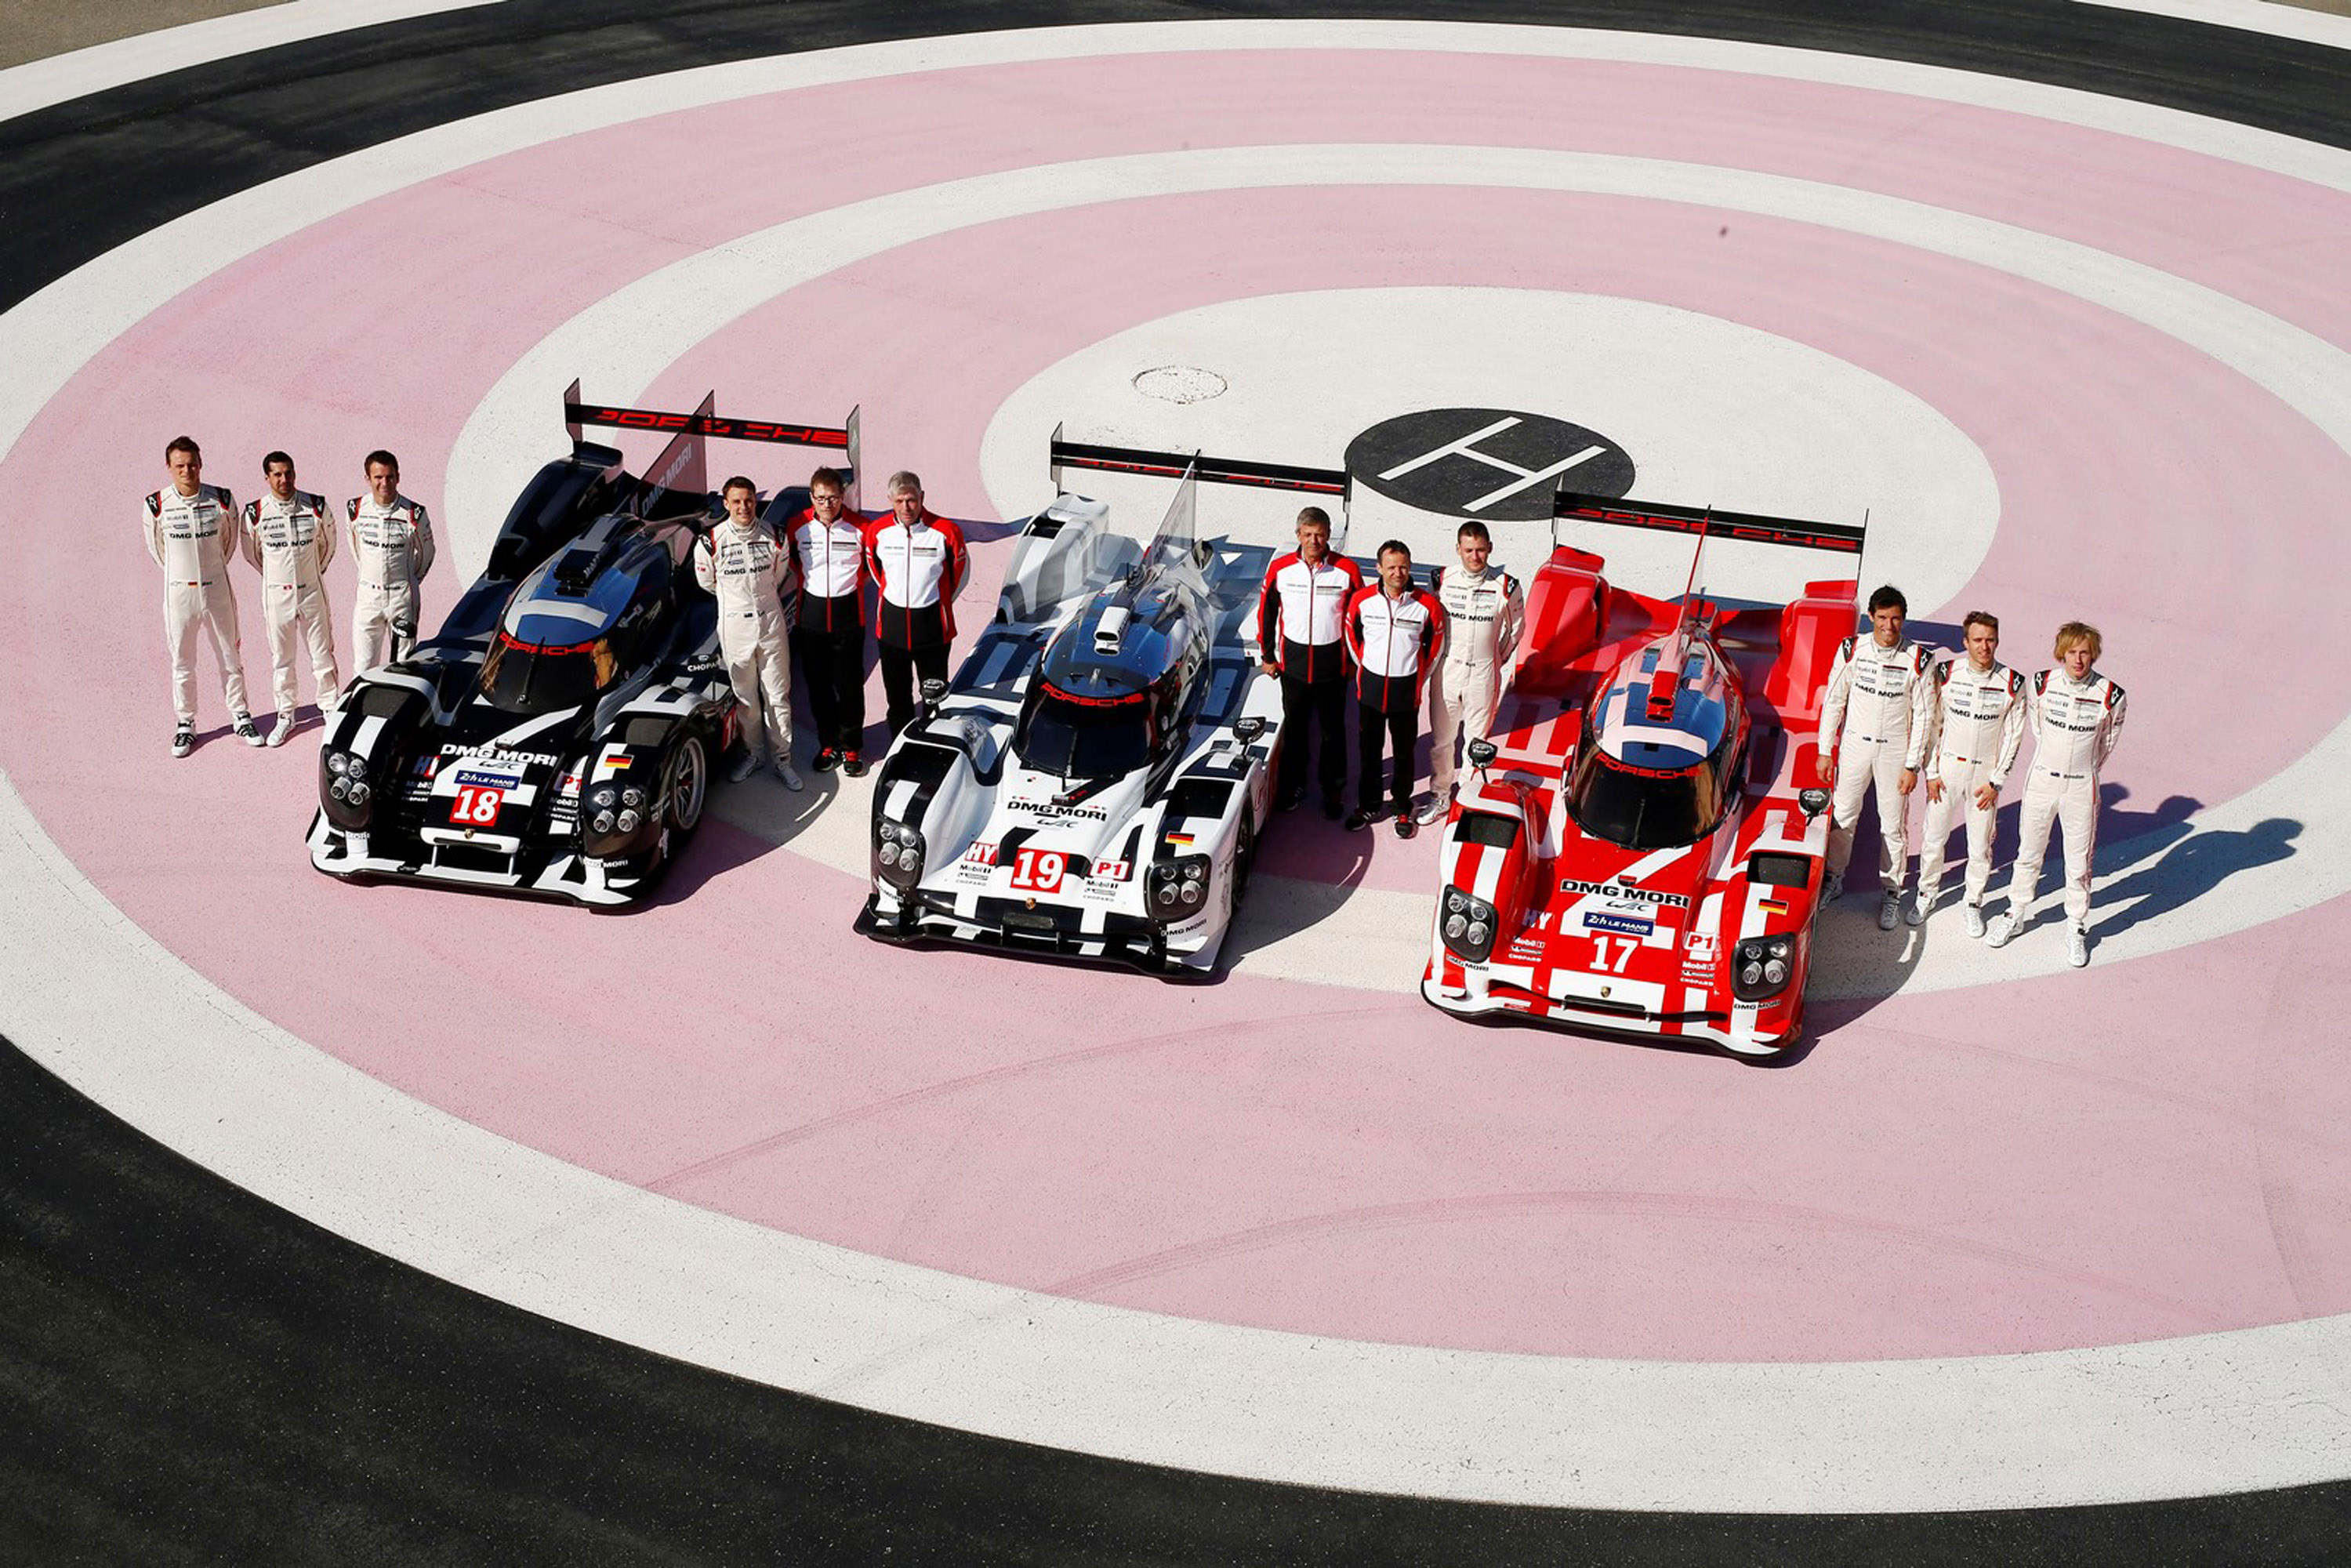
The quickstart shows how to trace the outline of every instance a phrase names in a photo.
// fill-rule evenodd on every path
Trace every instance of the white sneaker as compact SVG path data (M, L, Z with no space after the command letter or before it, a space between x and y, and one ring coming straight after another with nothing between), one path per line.
M1844 874L1838 872L1831 872L1824 877L1821 897L1823 903L1837 901L1844 895Z
M1890 931L1896 929L1899 917L1899 895L1892 891L1882 894L1877 921L1880 930Z
M2067 953L2069 965L2075 967L2086 967L2089 956L2085 929L2075 927L2069 931L2068 948Z
M194 734L192 723L187 721L180 721L175 728L172 743L172 755L176 758L185 758L193 751L194 741Z
M1418 821L1424 825L1430 825L1446 820L1450 810L1450 790L1443 792L1432 792L1418 812Z
M788 757L778 754L774 761L774 773L778 781L789 790L797 792L803 789L803 781Z
M289 711L279 714L274 726L266 738L266 745L271 747L278 747L287 744L295 732L296 720L293 713Z
M2004 914L1990 924L1987 939L1988 946L1993 948L2004 946L2017 933L2022 925L2013 914Z
M1932 896L1922 892L1913 894L1903 915L1904 922L1912 927L1923 925L1931 910Z
M729 768L728 778L731 782L742 782L749 778L765 765L763 758L758 753L746 750Z
M249 715L238 714L233 716L232 729L235 736L249 746L259 747L268 743L255 726Z
M1964 905L1965 927L1967 936L1971 938L1982 938L1986 933L1986 922L1979 905L1970 904Z

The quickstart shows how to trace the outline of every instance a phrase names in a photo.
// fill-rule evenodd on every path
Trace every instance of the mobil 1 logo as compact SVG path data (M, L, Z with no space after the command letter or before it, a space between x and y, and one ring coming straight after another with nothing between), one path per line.
M1613 499L1628 495L1635 479L1634 461L1616 442L1586 427L1544 415L1499 409L1446 408L1394 416L1364 431L1348 444L1344 464L1356 483L1416 510L1489 521L1525 521L1549 518L1554 495L1562 483L1580 493Z

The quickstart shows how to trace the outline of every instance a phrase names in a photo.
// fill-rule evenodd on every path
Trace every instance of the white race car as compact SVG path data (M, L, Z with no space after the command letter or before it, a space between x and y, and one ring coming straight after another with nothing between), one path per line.
M925 685L924 713L897 740L881 768L873 798L872 892L855 927L884 941L957 940L1081 960L1121 961L1179 977L1212 970L1245 887L1256 844L1270 815L1282 713L1278 678L1262 674L1249 639L1255 599L1270 550L1196 538L1196 486L1207 480L1346 497L1344 473L1062 443L1057 430L1050 455L1056 486L1063 466L1179 478L1177 496L1148 545L1112 533L1105 504L1065 492L1022 526L992 622L949 683Z

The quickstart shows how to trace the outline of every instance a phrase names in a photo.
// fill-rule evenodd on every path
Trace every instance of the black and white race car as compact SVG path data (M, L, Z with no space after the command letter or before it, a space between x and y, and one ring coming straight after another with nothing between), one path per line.
M1207 480L1345 497L1344 473L1063 443L1057 430L1050 453L1054 480L1066 466L1165 476L1181 481L1163 526L1147 544L1112 532L1104 503L1065 492L1021 527L993 622L947 685L926 688L924 715L899 737L881 767L874 794L871 895L855 928L883 941L957 940L1074 959L1122 961L1179 977L1210 971L1232 923L1269 811L1282 716L1278 680L1262 674L1248 643L1255 596L1271 551L1196 537L1196 485Z
M402 660L362 674L344 694L322 737L319 808L308 838L314 866L337 877L414 879L612 906L647 894L702 819L716 758L734 741L737 712L719 652L716 602L695 584L689 551L714 515L702 444L713 435L838 448L854 459L856 413L840 429L732 420L713 414L709 397L690 415L580 404L576 382L566 396L573 452L536 475L502 525L484 572L454 606L438 632ZM582 440L583 423L675 432L643 479L630 476L617 450ZM805 489L785 489L768 505L768 516L786 517L806 504Z

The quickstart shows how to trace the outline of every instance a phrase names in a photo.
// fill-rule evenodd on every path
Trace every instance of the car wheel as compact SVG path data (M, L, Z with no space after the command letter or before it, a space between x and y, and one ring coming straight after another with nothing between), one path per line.
M1254 860L1255 845L1255 831L1248 814L1244 812L1240 824L1232 866L1232 900L1236 915L1240 902L1248 888Z
M709 782L709 750L701 734L690 731L669 755L664 778L664 793L669 824L673 833L681 837L696 828L705 807Z

